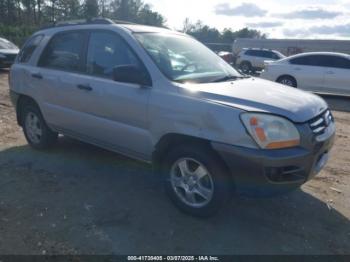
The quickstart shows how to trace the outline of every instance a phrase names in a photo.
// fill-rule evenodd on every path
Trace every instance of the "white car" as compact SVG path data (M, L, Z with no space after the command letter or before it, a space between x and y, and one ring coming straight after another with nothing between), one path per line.
M285 56L279 52L274 50L264 49L244 49L239 53L237 57L236 64L243 73L247 73L261 70L264 68L266 60L267 61L271 61L271 62L285 58Z
M345 95L350 95L350 55L340 53L320 52L315 52L311 53L305 53L292 56L282 60L267 64L264 71L262 72L261 77L265 79L278 82L282 84L318 93L327 93Z

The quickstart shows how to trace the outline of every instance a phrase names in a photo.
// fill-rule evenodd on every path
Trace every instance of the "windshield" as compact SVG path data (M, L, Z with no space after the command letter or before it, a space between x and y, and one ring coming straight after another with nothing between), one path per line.
M0 49L18 49L18 47L9 41L8 41L4 39L0 39Z
M205 83L238 78L243 77L235 70L220 57L205 46L192 38L187 36L173 34L147 33L136 33L135 36L151 57L159 68L170 80L180 82Z

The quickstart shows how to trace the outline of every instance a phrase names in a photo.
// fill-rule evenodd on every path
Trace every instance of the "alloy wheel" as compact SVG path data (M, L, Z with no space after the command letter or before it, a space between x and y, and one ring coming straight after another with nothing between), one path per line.
M172 167L170 177L172 187L177 196L182 202L191 207L199 208L204 206L208 204L211 200L213 196L214 190L214 185L212 177L210 173L205 166L201 163L191 158L182 158L175 162Z
M25 127L27 131L28 136L31 141L32 142L36 144L40 143L42 135L42 126L40 120L38 116L32 112L29 112L26 117L25 122Z

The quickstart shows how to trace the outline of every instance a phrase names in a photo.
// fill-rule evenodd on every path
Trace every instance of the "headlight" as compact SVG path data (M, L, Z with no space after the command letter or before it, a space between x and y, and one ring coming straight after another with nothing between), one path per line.
M300 144L300 136L298 131L293 123L284 118L273 115L258 113L242 113L241 116L242 121L249 133L260 147L264 149L276 149L292 147L296 146Z
M0 53L0 58L6 58L6 56L5 55Z

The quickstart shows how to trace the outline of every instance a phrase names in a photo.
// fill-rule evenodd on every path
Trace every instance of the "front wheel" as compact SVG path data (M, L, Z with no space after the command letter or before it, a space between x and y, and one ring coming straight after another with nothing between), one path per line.
M229 199L232 182L226 170L219 159L209 150L194 146L181 146L170 152L164 163L163 172L166 176L165 183L166 190L175 205L185 212L197 216L209 216L217 212L225 203Z
M278 78L277 81L278 83L288 86L297 88L295 87L297 87L297 83L295 79L293 77L287 76L282 76Z
M251 63L245 61L240 64L240 69L244 74L248 74L248 73L252 72L252 67Z

